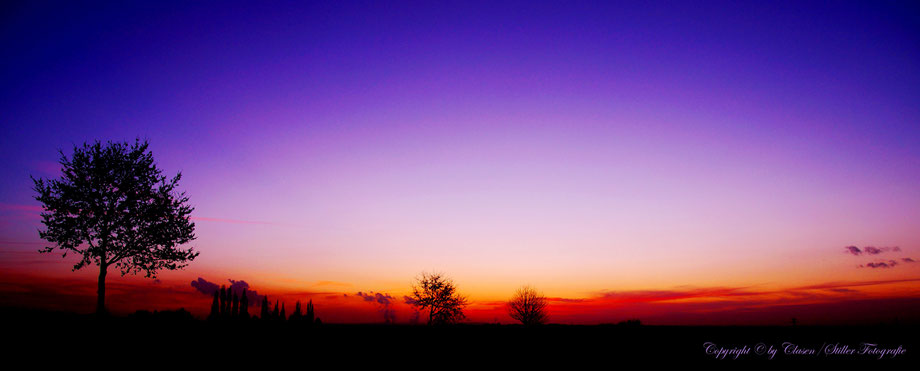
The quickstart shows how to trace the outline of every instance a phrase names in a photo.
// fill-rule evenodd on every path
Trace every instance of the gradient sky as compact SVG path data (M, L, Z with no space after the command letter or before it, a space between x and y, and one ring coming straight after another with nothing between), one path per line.
M292 300L314 299L336 321L375 321L378 302L364 302L357 292L390 295L396 307L417 273L438 270L452 277L473 302L470 319L509 321L500 306L520 284L532 284L554 299L551 311L558 322L591 323L642 317L654 323L713 323L727 320L708 314L774 308L771 315L736 315L728 322L769 323L835 305L852 308L892 301L895 314L920 312L920 244L920 12L911 2L758 3L725 2L529 4L513 3L393 4L389 2L253 3L47 4L3 5L0 27L0 304L52 307L66 282L73 307L93 309L93 271L71 272L67 259L37 254L39 219L29 176L56 177L58 152L87 141L148 139L158 164L168 174L183 172L182 186L194 204L200 257L183 271L163 273L160 282L109 275L113 290L109 303L120 310L183 306L206 312L211 300L188 284L199 277L219 285L242 279L259 292ZM846 252L850 246L889 248L876 254ZM893 261L895 267L873 269L867 264ZM854 308L848 320L866 315Z

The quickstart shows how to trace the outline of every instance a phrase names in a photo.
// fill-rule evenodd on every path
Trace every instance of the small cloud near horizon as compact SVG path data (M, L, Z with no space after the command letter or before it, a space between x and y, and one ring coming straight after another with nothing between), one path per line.
M882 261L878 262L871 262L864 265L860 265L861 268L865 267L866 268L892 268L899 264L894 260L890 260L886 262Z
M887 252L898 252L902 251L900 247L896 246L888 247L883 247L867 246L861 249L856 246L851 245L845 247L846 252L855 256L858 256L863 254L872 255L876 255Z

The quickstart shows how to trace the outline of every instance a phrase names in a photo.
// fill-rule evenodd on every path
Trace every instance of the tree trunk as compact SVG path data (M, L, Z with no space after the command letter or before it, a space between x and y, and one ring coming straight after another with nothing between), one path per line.
M101 263L100 267L100 271L98 280L97 293L97 302L96 315L102 316L106 314L105 307L105 282L107 271L107 265Z

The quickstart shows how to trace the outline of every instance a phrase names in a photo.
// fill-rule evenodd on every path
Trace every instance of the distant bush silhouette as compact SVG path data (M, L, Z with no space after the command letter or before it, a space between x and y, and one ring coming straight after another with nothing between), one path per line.
M547 319L546 306L547 302L545 297L530 286L525 286L518 289L516 293L508 303L508 310L511 317L526 326L531 326L545 323Z
M421 310L428 310L429 314L428 325L434 325L449 324L458 322L466 318L462 310L467 304L467 299L459 294L453 281L438 273L423 273L416 280L411 289L412 293L408 298L407 302Z
M82 257L72 268L77 271L92 263L99 266L96 313L105 314L105 284L108 268L113 266L120 269L122 275L144 272L147 277L155 278L159 269L173 270L182 268L199 255L192 249L184 250L177 247L195 239L194 224L189 218L193 209L184 193L177 193L176 189L181 173L169 179L157 168L147 142L137 141L133 143L110 142L104 146L99 142L76 147L70 159L61 152L62 175L60 179L32 179L36 193L35 199L43 204L44 211L41 215L45 230L39 232L39 237L55 245L39 250L44 253L51 253L56 248Z

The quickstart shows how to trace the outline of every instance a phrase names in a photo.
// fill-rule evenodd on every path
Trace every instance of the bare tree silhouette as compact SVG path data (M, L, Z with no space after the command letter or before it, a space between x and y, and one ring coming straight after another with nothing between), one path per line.
M519 321L524 325L528 326L537 325L545 323L547 319L546 308L546 298L534 288L530 286L523 286L517 290L515 294L508 303L508 307L509 315L514 319Z
M458 293L456 285L451 280L440 273L422 273L416 280L412 287L412 293L406 302L422 310L429 310L428 324L432 325L449 324L458 322L464 319L463 308L468 304L467 299Z
M72 253L83 256L72 268L77 270L91 264L99 265L96 313L105 313L105 282L108 268L112 266L119 268L122 274L145 272L146 277L156 278L157 271L163 269L182 269L199 254L190 248L186 250L177 247L195 239L194 224L189 218L193 208L187 204L189 198L175 190L182 173L168 180L156 166L147 142L137 141L132 145L126 142L109 142L104 146L99 142L76 147L70 159L61 152L62 178L49 180L32 178L37 195L35 199L43 204L44 210L41 215L45 230L39 232L39 237L54 244L39 251L47 254L57 248L64 251L63 256Z

